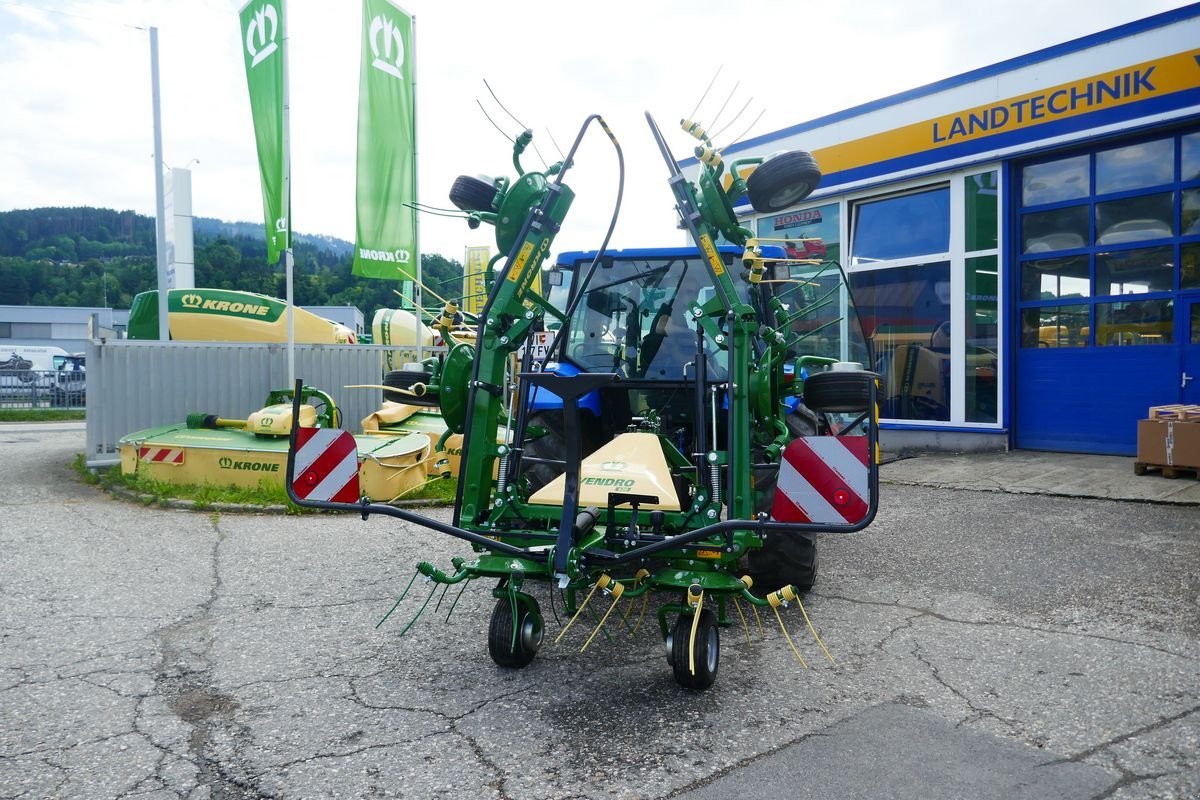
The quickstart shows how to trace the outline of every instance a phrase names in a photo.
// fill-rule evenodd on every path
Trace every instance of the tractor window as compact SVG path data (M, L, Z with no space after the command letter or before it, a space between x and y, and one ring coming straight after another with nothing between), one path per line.
M685 377L684 365L695 360L695 333L688 321L688 302L711 290L708 271L700 259L676 258L614 260L596 271L571 317L567 357L583 369L592 372L616 372L626 377L676 381Z

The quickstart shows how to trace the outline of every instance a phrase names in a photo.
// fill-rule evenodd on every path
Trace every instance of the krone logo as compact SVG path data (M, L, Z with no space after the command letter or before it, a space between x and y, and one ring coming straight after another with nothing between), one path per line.
M617 461L607 461L600 464L600 471L624 471L628 466L627 462Z
M228 457L221 457L218 462L221 469L228 469L232 468L233 464L232 458Z
M182 296L180 300L181 304L186 308L197 308L201 306L203 299L200 295L188 293Z
M372 66L400 79L403 79L402 69L404 61L404 46L400 29L380 14L372 19L369 30L369 39L374 57ZM395 48L395 53L393 58L393 43Z
M246 28L245 41L246 50L252 59L250 67L254 68L278 49L276 41L279 29L278 16L274 5L266 4L256 10L255 15L250 21Z

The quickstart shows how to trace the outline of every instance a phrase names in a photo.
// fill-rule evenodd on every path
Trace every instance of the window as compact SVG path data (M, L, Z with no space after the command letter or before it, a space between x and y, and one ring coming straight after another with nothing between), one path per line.
M12 333L12 327L10 322L0 322L0 338L13 338Z
M791 258L807 258L840 262L840 204L834 203L811 208L792 211L781 214L760 218L757 223L757 235L767 243L783 246Z
M965 179L966 209L966 251L995 249L998 243L998 174L993 171L970 176Z
M943 261L906 267L853 272L849 277L853 296L866 333L872 339L877 369L885 378L882 416L896 419L949 421L950 417L950 294L950 262Z
M881 413L885 419L941 423L998 425L1001 417L1000 368L1002 298L999 289L1000 172L993 169L953 176L939 184L915 187L902 193L866 198L850 204L850 252L849 279L854 301L873 350L875 368L884 378ZM951 229L951 218L962 221L960 229ZM1084 208L1082 219L1086 227L1089 216Z
M991 255L966 259L966 294L964 331L966 336L965 373L965 421L994 423L998 421L998 380L999 324L998 303L999 297L998 256Z
M1083 198L1089 195L1089 167L1087 155L1048 162L1028 167L1022 173L1022 205L1030 206Z
M1021 300L1043 300L1090 297L1091 280L1089 257L1079 256L1045 259L1024 262L1021 268Z
M940 187L934 189L861 203L854 206L854 220L852 264L864 264L881 261L901 259L948 252L950 235L949 187Z
M1139 300L1096 304L1096 321L1097 327L1096 346L1149 345L1171 344L1173 340L1172 332L1174 320L1173 300Z
M1174 139L1162 139L1099 152L1096 155L1096 194L1104 194L1164 185L1172 182L1174 177Z
M1172 306L1176 291L1200 288L1200 240L1200 194L1200 132L1119 145L1021 168L1022 206L1017 210L1019 290L1022 347L1075 347L1148 346L1178 342L1185 336L1176 332ZM1095 191L1079 191L1091 185Z

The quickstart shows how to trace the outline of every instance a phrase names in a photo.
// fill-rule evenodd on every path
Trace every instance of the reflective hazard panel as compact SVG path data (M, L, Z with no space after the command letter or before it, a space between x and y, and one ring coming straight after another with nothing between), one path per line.
M865 519L870 503L870 492L867 437L812 436L795 439L784 449L772 510L772 519L783 522L807 522L831 524L853 524Z
M141 461L148 463L164 463L174 465L182 465L185 460L185 451L181 448L177 448L146 446L140 446L138 456Z
M352 434L338 429L300 428L297 433L293 490L297 496L309 500L355 503L360 499L356 443Z

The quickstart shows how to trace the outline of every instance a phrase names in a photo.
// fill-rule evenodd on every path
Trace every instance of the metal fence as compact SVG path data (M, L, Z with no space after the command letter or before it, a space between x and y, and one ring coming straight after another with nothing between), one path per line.
M182 422L190 412L204 412L227 418L244 418L261 407L271 390L289 388L287 346L279 343L169 342L117 340L90 343L87 352L88 385L86 411L87 465L91 467L119 464L118 442L124 435L146 428ZM327 392L341 409L343 429L358 430L361 420L381 406L381 389L346 389L349 385L381 384L384 372L416 359L415 349L375 345L295 345L295 374L304 384ZM428 358L445 348L423 347L421 357Z
M72 370L0 369L0 408L11 409L38 409L53 408L60 409L83 408L85 400L85 372Z

